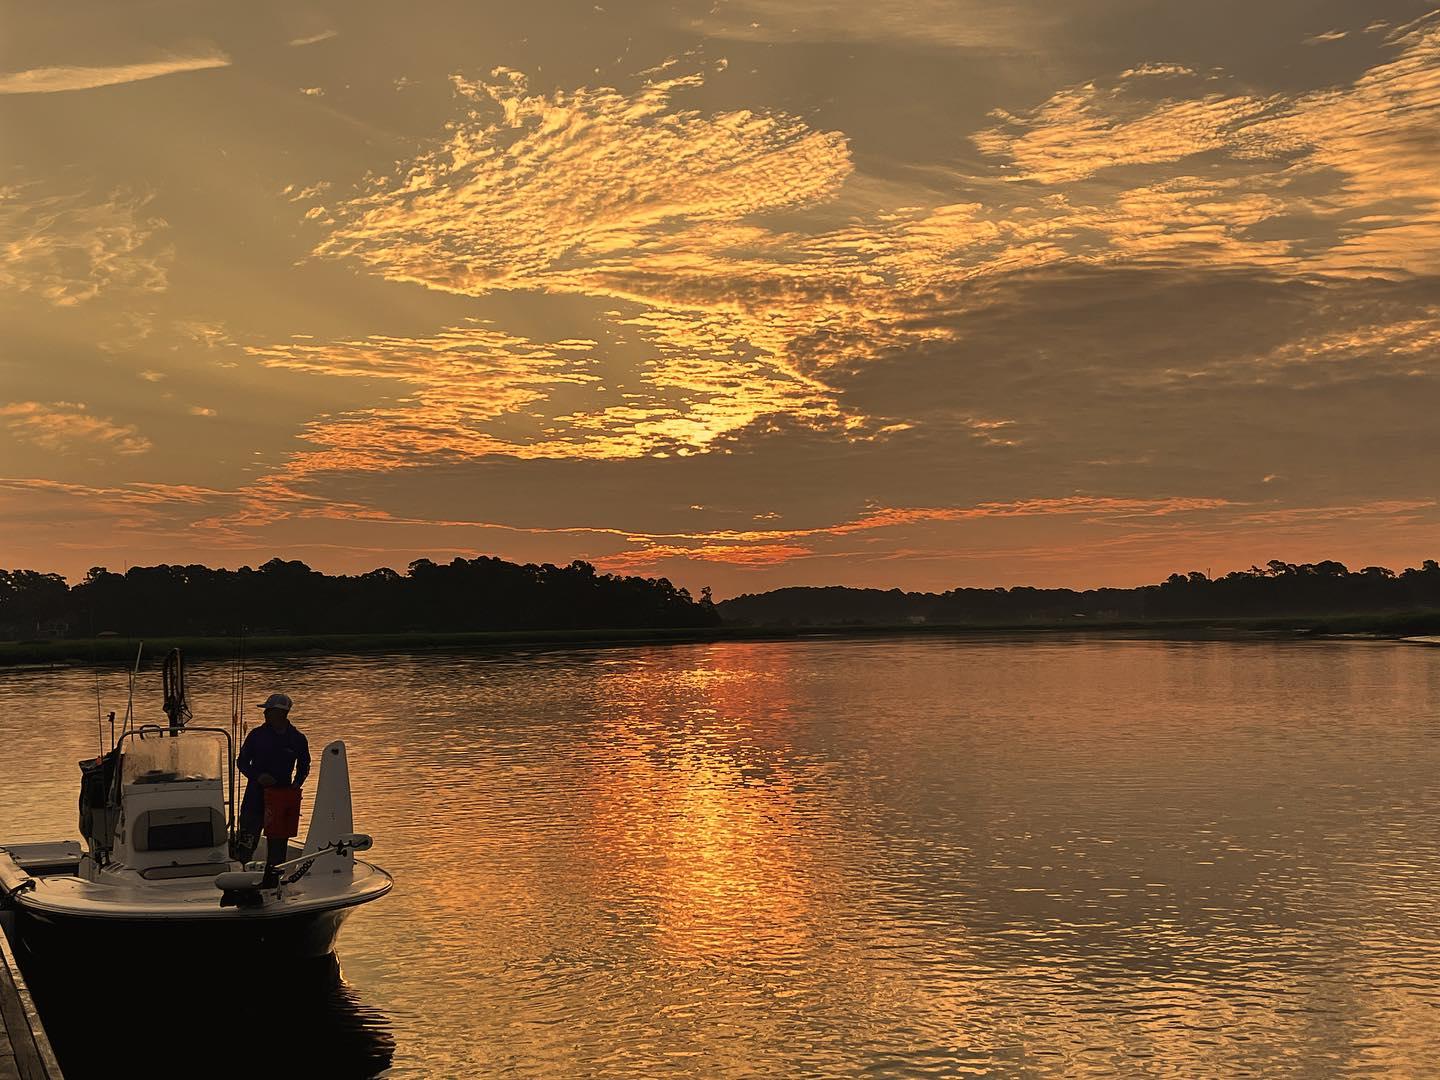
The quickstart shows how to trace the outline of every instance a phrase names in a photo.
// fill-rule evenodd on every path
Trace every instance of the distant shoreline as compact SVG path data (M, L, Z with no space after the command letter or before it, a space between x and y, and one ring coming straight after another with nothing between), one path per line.
M1137 633L1160 638L1233 637L1335 638L1355 636L1389 640L1440 635L1440 610L1329 616L1273 616L1239 619L1105 620L1076 619L1046 623L874 624L779 626L722 626L695 628L530 630L428 633L267 635L244 638L246 656L298 656L320 653L455 652L515 647L604 647L836 638ZM102 663L133 663L140 638L105 637L99 638L0 642L0 667ZM192 657L232 657L240 644L236 637L199 637L178 635L146 637L143 664L147 667L176 646Z

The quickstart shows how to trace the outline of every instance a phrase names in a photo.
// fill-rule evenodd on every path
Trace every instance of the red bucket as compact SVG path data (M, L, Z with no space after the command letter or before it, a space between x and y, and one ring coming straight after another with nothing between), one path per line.
M265 837L273 839L289 839L298 835L302 788L298 787L289 787L274 785L264 789L264 819L263 830Z

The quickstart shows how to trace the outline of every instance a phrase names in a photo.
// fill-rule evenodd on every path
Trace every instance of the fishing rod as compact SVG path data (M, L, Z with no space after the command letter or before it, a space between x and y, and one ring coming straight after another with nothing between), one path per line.
M129 731L133 729L134 715L134 690L143 651L143 641L138 644L135 662L129 676L129 691L125 721L122 727L122 737Z
M105 756L104 731L104 726L102 710L100 679L97 666L94 670L94 681L97 712L97 739L98 755L97 760ZM92 665L95 663L92 657ZM113 722L113 712L111 716Z
M99 754L97 761L103 759L106 753L104 741L104 727L102 715L101 684L98 660L95 647L94 614L93 607L90 612L90 655L94 684L97 713L97 741ZM114 745L113 729L114 713L110 712L111 726L111 750Z
M242 625L237 641L236 652L232 660L231 673L232 716L231 720L232 748L237 751L243 744L245 732L244 713L246 681L245 632ZM230 833L230 855L234 857L240 832L239 813L236 809L238 781L238 767L236 755L232 753L229 765L230 795L232 811Z
M134 716L134 690L143 651L143 640L138 644L135 662L129 676L129 689L125 721L123 722L121 736L122 740L133 728ZM122 770L118 766L120 762L116 761L111 788L110 802L118 804L119 800ZM114 749L113 730L112 731L112 750Z

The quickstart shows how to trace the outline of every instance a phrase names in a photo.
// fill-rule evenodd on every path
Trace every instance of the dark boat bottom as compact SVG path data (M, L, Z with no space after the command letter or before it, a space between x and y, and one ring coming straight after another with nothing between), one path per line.
M199 958L245 958L255 963L291 963L297 960L320 959L333 953L341 925L353 908L259 919L157 920L105 920L54 915L23 908L17 912L17 932L26 953L59 961L102 954L133 957L136 964L151 966L157 973L173 963L187 968Z

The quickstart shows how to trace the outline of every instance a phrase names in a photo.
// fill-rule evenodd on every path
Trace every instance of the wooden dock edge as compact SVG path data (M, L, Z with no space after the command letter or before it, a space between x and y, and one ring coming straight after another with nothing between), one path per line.
M63 1075L13 951L5 927L0 925L0 1077L6 1076L6 1068L12 1064L20 1080L63 1080Z

